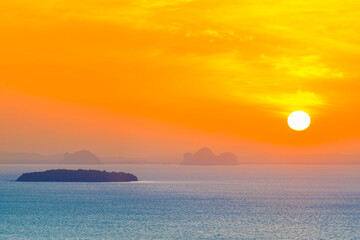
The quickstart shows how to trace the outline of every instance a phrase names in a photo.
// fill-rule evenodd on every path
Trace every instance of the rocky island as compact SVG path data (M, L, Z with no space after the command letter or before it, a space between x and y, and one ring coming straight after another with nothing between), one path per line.
M205 147L193 154L191 153L185 153L184 156L184 160L182 164L185 165L238 165L238 163L237 156L234 154L229 152L223 153L218 156L213 153L209 148Z
M129 173L119 172L111 172L95 170L81 170L83 169L75 170L57 169L55 170L49 170L41 172L35 172L25 173L20 176L16 181L25 182L123 182L138 181L138 178L134 175Z
M97 156L90 152L86 150L81 150L83 151L80 151L72 153L65 153L63 159L58 163L65 164L101 164L101 162L99 158Z

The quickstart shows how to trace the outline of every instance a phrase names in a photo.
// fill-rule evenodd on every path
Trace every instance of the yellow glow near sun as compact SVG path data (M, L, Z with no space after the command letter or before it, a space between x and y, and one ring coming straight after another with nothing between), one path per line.
M290 128L297 131L301 131L306 129L309 127L310 123L310 117L306 112L300 111L295 111L290 114L288 118L288 124Z

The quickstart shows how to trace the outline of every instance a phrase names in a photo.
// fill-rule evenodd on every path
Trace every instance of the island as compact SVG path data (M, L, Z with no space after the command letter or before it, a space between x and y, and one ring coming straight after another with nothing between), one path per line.
M97 156L90 152L86 150L81 150L83 151L80 151L72 153L65 153L63 159L58 163L65 164L101 164L101 162L99 158Z
M205 147L198 151L194 154L190 153L185 153L184 156L184 160L182 164L185 165L238 165L237 156L234 154L229 152L223 153L218 156L213 153L209 148Z
M85 170L81 169L77 170L55 169L57 170L49 170L41 172L35 172L25 173L20 176L16 181L23 182L125 182L138 181L138 178L134 175L129 173L119 172L111 172L95 170Z

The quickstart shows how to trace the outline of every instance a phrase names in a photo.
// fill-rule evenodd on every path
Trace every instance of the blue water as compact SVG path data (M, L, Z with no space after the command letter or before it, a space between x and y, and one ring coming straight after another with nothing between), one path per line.
M23 172L59 168L65 166L33 165L29 166L11 165L0 165L0 239L268 239L360 239L360 166L249 166L227 167L190 167L170 165L120 165L82 166L86 168L131 172L138 176L142 181L135 183L30 183L9 181L15 179ZM77 166L66 166L66 168L80 168Z

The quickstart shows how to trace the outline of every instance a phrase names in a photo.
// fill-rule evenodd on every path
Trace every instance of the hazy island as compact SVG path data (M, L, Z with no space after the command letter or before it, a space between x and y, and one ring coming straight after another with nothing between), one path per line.
M184 160L182 164L185 165L238 165L238 163L237 156L234 154L229 152L223 153L218 156L213 153L209 148L205 147L193 154L191 153L185 153L184 156Z
M65 153L62 160L58 163L65 164L101 164L101 162L99 158L94 154L89 151L85 150L81 150L83 151L80 151L72 153Z
M123 182L138 181L138 178L134 175L129 173L119 172L110 172L95 170L81 170L83 169L75 170L58 169L56 170L49 170L41 172L35 172L25 173L20 176L16 181L25 182Z

